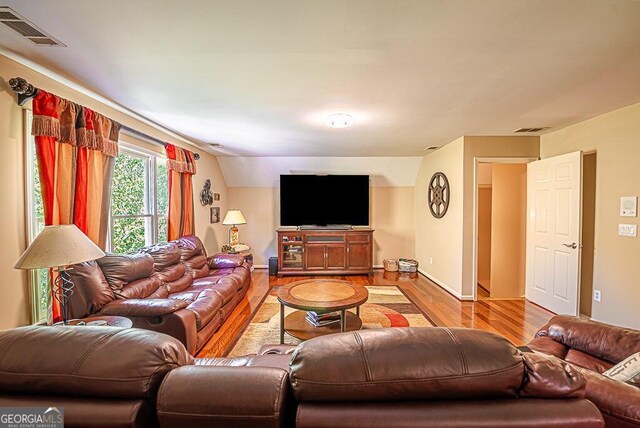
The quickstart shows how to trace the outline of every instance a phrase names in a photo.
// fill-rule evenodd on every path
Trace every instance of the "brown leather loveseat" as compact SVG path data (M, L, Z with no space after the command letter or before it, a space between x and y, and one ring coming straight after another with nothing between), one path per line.
M76 285L70 300L71 317L82 318L93 315L106 315L123 316L132 320L134 327L166 333L180 340L192 355L201 349L227 318L246 293L251 280L251 272L243 257L223 254L208 257L200 239L194 236L186 236L177 240L140 249L136 254L110 254L98 260L74 265L69 275Z
M603 413L607 427L640 427L640 384L627 384L605 377L602 373L633 354L640 352L640 331L570 316L560 315L553 318L537 332L535 337L528 345L532 350L550 355L567 362L586 379L586 398L593 402Z
M160 427L397 427L422 426L455 428L472 426L501 427L603 427L602 415L592 403L584 399L585 379L568 366L534 354L523 355L502 337L480 330L435 328L395 328L344 333L309 340L296 348L278 345L261 350L260 354L234 358L193 359L179 341L166 335L144 330L107 327L60 326L44 327L31 326L0 332L0 406L32 406L64 408L65 426Z

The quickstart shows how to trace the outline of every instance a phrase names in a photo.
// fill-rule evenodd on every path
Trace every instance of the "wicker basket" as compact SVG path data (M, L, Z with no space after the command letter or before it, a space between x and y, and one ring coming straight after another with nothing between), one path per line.
M398 263L398 268L399 272L404 272L413 273L417 272L418 267L418 263L416 260L410 259L400 259Z
M395 259L384 259L383 262L384 269L385 271L394 272L398 271L398 261Z

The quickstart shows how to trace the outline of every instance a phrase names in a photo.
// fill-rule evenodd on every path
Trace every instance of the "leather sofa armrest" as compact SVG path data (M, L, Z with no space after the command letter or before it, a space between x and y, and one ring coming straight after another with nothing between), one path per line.
M292 354L298 346L292 345L276 344L274 345L264 345L258 350L257 355L266 355L270 354L287 355Z
M186 366L171 371L165 378L158 393L157 410L160 424L163 428L180 427L240 426L245 427L274 427L292 426L295 409L289 397L288 374L285 370L269 367Z
M189 303L183 300L175 299L128 299L126 300L120 300L109 303L100 312L101 315L108 315L130 317L148 317L168 315L188 306Z
M233 268L242 266L245 260L244 256L236 254L218 253L211 256L207 259L209 266L212 269Z

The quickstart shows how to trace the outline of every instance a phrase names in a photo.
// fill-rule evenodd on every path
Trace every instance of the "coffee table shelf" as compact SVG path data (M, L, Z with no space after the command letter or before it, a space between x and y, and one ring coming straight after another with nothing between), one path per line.
M281 305L280 318L280 343L284 343L284 336L285 332L301 340L306 340L323 335L347 331L359 330L362 326L362 322L359 316L359 307L368 300L368 292L366 288L346 281L326 279L298 281L282 287L277 291L277 298ZM320 313L339 311L341 315L340 322L320 327L313 326L305 320L306 311L314 311ZM285 317L285 307L299 309ZM356 308L356 312L352 313L346 309Z

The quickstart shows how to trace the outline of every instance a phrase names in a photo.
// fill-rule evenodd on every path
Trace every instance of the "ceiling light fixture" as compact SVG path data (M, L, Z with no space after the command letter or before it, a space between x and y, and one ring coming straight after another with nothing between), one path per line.
M354 124L353 118L351 115L343 113L335 113L327 116L326 122L327 126L334 128L345 128L350 126Z

